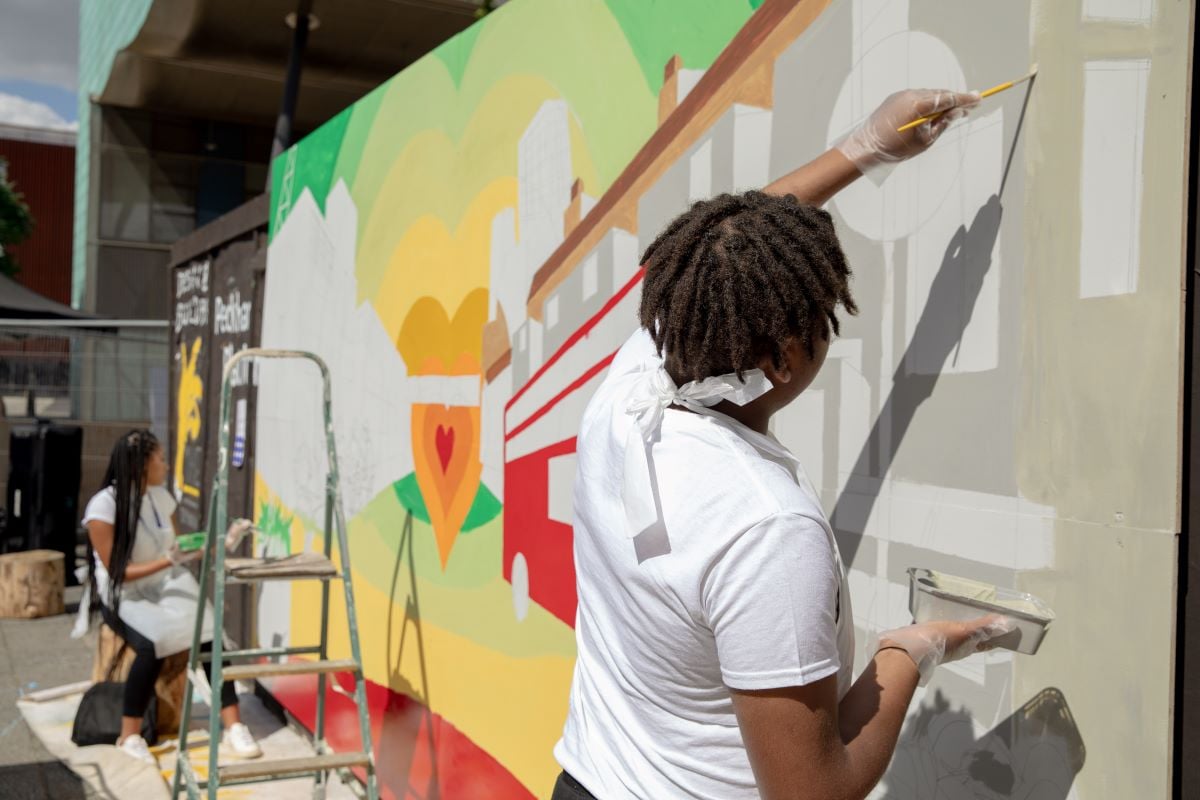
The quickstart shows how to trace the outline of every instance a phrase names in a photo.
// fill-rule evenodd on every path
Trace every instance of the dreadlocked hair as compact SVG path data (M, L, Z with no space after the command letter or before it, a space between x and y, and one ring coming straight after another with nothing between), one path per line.
M146 466L151 455L160 445L158 440L150 430L136 428L121 436L114 445L100 491L112 487L115 493L116 510L113 525L113 542L107 570L109 577L109 607L115 615L119 610L120 590L134 545L145 488ZM90 611L96 611L100 600L96 582L94 550L89 536L87 540L87 563L92 602Z
M798 339L812 358L815 338L839 333L838 303L850 314L858 313L848 285L851 274L828 212L799 202L793 195L773 196L757 190L739 194L725 194L697 203L673 221L646 250L642 258L645 274L639 315L641 325L650 332L671 376L679 383L756 368L763 357L770 357L776 368L784 368L788 343Z

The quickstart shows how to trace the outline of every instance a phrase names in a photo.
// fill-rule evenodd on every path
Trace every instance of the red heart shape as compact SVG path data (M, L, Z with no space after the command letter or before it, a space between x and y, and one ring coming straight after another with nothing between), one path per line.
M435 444L437 452L442 468L443 472L446 472L453 452L454 444L454 429L445 427L439 424L436 431L435 438Z

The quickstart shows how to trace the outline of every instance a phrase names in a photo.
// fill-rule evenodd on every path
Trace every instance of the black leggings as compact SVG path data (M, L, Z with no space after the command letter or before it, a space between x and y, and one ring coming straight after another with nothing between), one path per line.
M122 716L140 718L144 715L154 691L155 683L165 661L156 657L154 643L124 623L105 606L101 605L101 613L105 623L136 652L125 682ZM221 686L221 709L237 704L236 688L234 682L228 681ZM202 665L206 675L211 683L211 662L205 661ZM203 643L201 650L206 653L211 651L211 643Z
M569 774L563 770L559 776L554 787L551 800L597 800L592 794Z

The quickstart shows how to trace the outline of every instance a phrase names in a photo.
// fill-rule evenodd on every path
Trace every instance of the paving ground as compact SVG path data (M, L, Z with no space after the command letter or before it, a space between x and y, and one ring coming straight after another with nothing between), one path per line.
M67 590L68 614L32 620L0 619L0 786L4 786L4 795L15 800L91 800L102 796L90 789L82 779L48 752L28 725L19 711L16 702L23 693L89 679L95 645L94 633L85 639L71 640L69 636L80 591L78 587Z
M20 700L24 694L89 679L95 646L95 633L77 641L69 638L80 589L67 589L68 614L32 620L0 620L0 795L7 800L107 800L133 796L147 800L168 796L163 776L171 777L174 765L174 743L156 749L163 772L141 765L109 746L77 748L70 741L70 726L79 698L78 694L38 704ZM311 755L311 744L303 734L271 714L254 695L242 694L242 716L261 743L267 757L284 758ZM311 792L311 779L296 779L284 783L258 784L221 791L222 796L252 799L307 797ZM333 775L328 795L329 799L354 797ZM207 720L207 708L197 703L193 718ZM193 752L194 758L203 758L203 748Z

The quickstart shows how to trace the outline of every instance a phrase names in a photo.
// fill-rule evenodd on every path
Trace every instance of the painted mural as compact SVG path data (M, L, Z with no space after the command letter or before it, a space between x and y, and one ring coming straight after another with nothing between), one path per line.
M999 652L946 668L916 699L893 765L875 797L1032 798L1167 796L1176 527L1182 217L1189 8L1150 0L963 0L514 0L425 57L282 155L275 164L262 344L317 351L332 367L334 415L380 778L389 797L547 797L558 770L550 753L563 725L575 646L571 503L576 428L583 408L636 319L642 248L694 199L761 186L823 151L891 92L909 86L986 87L1042 66L1034 85L991 99L922 158L856 184L830 204L856 277L860 316L845 325L816 384L778 421L775 433L801 457L833 520L850 574L859 640L907 620L907 566L933 567L1037 592L1060 616L1038 657ZM318 378L303 367L260 366L256 461L260 548L275 554L321 548L325 466ZM320 598L315 587L265 585L259 600L258 631L264 645L316 641ZM313 682L277 678L270 687L301 720L313 717ZM356 721L348 700L331 693L333 744L356 746ZM1129 597L1106 590L1135 576L1146 588ZM333 602L334 656L346 645Z
M173 288L175 297L173 372L175 382L172 454L172 490L179 505L178 522L189 530L197 528L203 516L200 499L203 482L203 424L207 411L201 353L209 336L210 320L210 286L211 260L203 259L189 264L176 271Z

